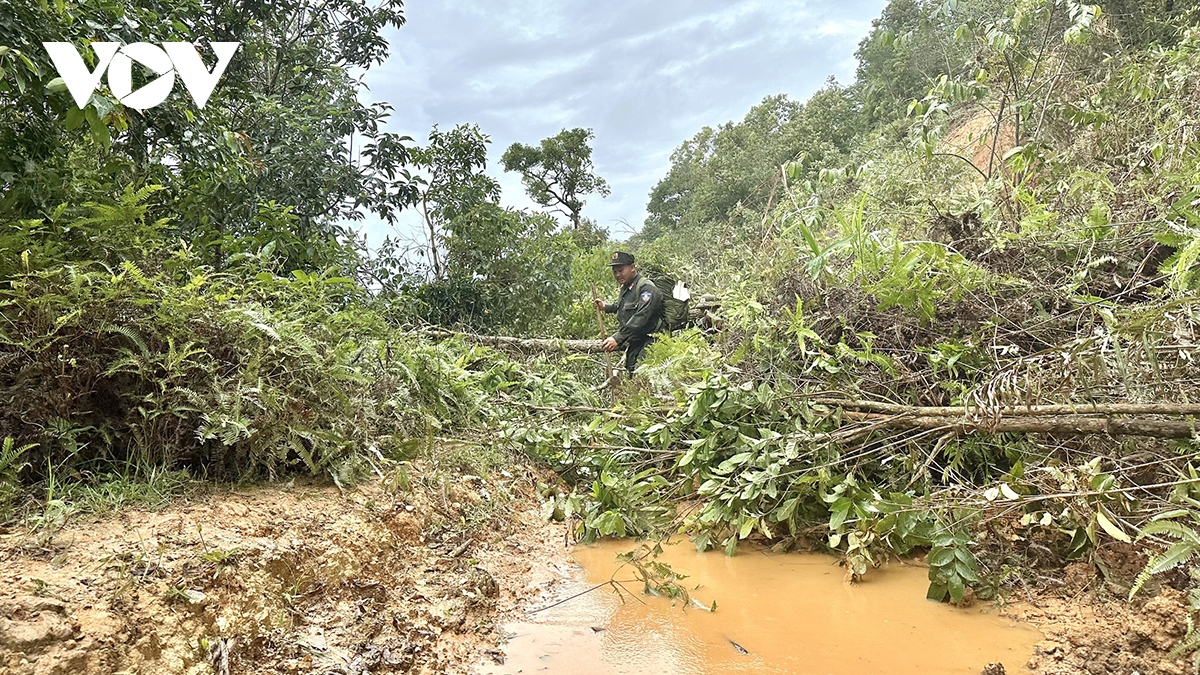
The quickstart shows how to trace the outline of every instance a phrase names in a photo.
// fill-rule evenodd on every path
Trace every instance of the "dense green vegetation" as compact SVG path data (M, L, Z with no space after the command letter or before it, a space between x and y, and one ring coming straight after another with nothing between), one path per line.
M1092 6L1069 2L892 2L860 46L858 79L848 87L832 82L803 104L771 96L739 122L703 130L674 153L672 169L652 192L646 228L634 239L643 255L723 289L725 331L713 340L690 334L659 346L645 370L656 386L674 385L673 402L565 429L517 428L513 434L591 486L591 494L564 505L581 516L582 534L643 533L682 524L699 546L722 546L730 553L748 536L786 543L824 539L859 575L886 553L930 547L931 597L959 600L969 586L980 596L1001 589L1032 569L1053 569L1065 559L1091 559L1105 543L1171 533L1179 542L1146 569L1164 574L1195 556L1194 531L1173 523L1195 505L1195 443L1124 435L994 433L1021 407L1060 404L1194 401L1197 267L1195 117L1200 40L1190 7ZM913 419L958 405L955 417Z
M1200 7L1191 2L892 0L861 45L855 83L830 82L804 103L769 96L740 122L702 130L674 151L671 168L649 196L649 219L630 243L642 259L721 297L717 333L690 329L652 345L638 376L615 391L593 389L605 379L599 361L580 355L501 353L441 330L571 338L596 336L588 285L603 278L608 237L584 216L586 196L608 190L591 165L591 132L577 128L503 155L547 214L507 209L485 164L488 137L475 125L431 131L425 144L379 131L388 106L358 104L355 75L387 56L380 29L403 24L399 3L290 3L253 18L225 5L165 9L140 1L24 8L0 19L0 439L0 508L7 519L34 510L57 480L98 483L184 470L195 478L260 479L300 470L349 482L434 451L444 437L518 453L555 468L563 483L545 487L547 516L571 520L579 537L687 532L699 546L735 551L747 539L835 551L857 577L889 555L928 549L933 599L989 595L1136 537L1154 556L1133 591L1171 575L1200 551L1192 521L1200 509L1195 430L1178 432L1200 391L1195 375L1200 253L1200 97ZM181 98L145 114L126 109L101 89L81 114L34 45L43 38L145 40L144 28L243 41L243 56L203 111ZM395 240L370 253L345 225L367 211L389 220L404 208L421 213L429 245L412 252ZM1152 403L1166 408L1039 408Z

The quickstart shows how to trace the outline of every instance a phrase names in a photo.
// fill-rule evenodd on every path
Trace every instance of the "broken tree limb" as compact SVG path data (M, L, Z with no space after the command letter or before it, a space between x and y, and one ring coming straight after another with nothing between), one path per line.
M522 338L506 336L488 335L483 335L439 329L427 329L422 332L433 337L440 337L445 338L459 336L483 345L497 347L507 347L530 351L562 352L566 351L586 353L604 353L602 340L575 340L548 338Z
M590 340L547 338L525 338L495 335L484 335L461 331L453 331L442 328L426 327L417 331L433 338L447 338L457 336L463 337L474 342L488 346L513 348L525 351L554 352L572 352L593 354L606 353L603 348L603 337L598 340ZM712 320L708 310L718 308L719 304L704 303L691 309L690 320L694 323L699 322L706 317ZM598 321L602 334L604 330L603 315L598 313ZM608 368L609 373L614 372L611 364Z
M844 416L848 420L876 422L883 426L896 429L942 429L961 434L976 432L993 433L1042 433L1060 435L1125 435L1172 439L1187 439L1194 437L1196 426L1188 421L1147 419L1125 419L1086 417L1077 415L1053 415L1040 418L1026 417L991 419L975 422L967 419L944 416L920 416L905 414L891 415L865 412L845 411Z
M1077 403L1002 407L996 411L1002 417L1027 416L1083 415L1200 415L1200 404L1168 403ZM814 402L856 411L924 416L964 417L971 416L991 416L992 412L982 408L966 406L909 406L881 402L830 398L814 398Z

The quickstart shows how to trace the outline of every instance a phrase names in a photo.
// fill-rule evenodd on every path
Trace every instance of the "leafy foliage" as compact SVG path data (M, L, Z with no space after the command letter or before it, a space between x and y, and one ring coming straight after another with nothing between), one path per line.
M1194 401L1200 213L1197 209L1200 40L1194 4L892 0L861 45L855 83L830 82L804 103L768 96L739 122L703 129L674 152L669 171L651 193L646 226L630 243L643 260L712 291L701 327L665 337L649 348L640 375L609 399L588 388L600 366L588 356L516 358L426 329L426 324L483 332L596 337L589 286L605 282L605 234L582 215L586 197L609 191L592 164L592 132L578 128L503 153L503 168L519 172L534 202L571 220L565 232L550 215L505 208L485 164L489 139L476 125L432 130L425 148L382 130L388 105L360 103L358 74L387 56L382 30L404 24L400 2L294 1L263 8L186 4L170 11L135 2L20 7L0 20L0 518L10 518L22 495L45 495L44 524L62 522L72 488L87 484L100 504L119 502L102 487L144 478L171 495L183 470L198 476L255 479L299 470L345 483L375 472L395 488L500 466L514 446L557 471L567 485L544 491L546 515L570 521L576 537L690 535L697 547L734 553L748 541L833 551L854 581L891 556L928 552L931 599L959 602L999 589L1010 573L1029 581L1069 559L1087 560L1107 543L1170 539L1136 583L1191 566L1197 550L1195 529L1167 498L1195 507L1191 478L1169 479L1194 453L1194 442L999 434L999 422L1037 405L1078 405ZM208 108L194 111L182 97L145 114L126 109L102 88L82 111L69 106L42 55L21 50L40 39L131 41L193 34L243 41L243 51ZM395 238L369 256L346 225L370 212L387 222L417 204L429 233L421 264ZM956 406L963 418L899 429L877 406ZM639 554L628 559L653 590L685 594L676 575ZM410 476L403 463L440 442L445 451L429 476Z
M0 294L5 328L0 330L5 408L0 427L20 444L38 443L26 456L36 477L42 468L101 471L115 465L185 467L202 474L233 477L276 474L294 467L349 480L375 470L381 457L403 457L408 439L451 425L478 422L488 418L488 398L503 389L512 397L535 375L487 350L458 343L433 344L390 328L376 315L355 306L339 307L354 289L349 279L299 272L282 278L267 269L238 276L188 266L177 283L166 271L152 275L128 261L115 269L60 267L18 276ZM577 386L558 384L555 401L570 401ZM537 378L540 392L548 383Z
M435 127L429 134L429 146L413 151L413 164L428 173L419 202L429 235L429 250L434 278L439 280L446 272L439 259L439 250L452 223L470 213L481 205L498 203L499 197L499 185L495 180L483 173L486 163L487 144L491 141L475 125L459 125L449 132L442 132ZM449 265L447 269L458 270L457 266ZM456 230L466 229L460 225Z
M19 492L19 475L30 464L23 460L23 455L35 445L31 444L18 447L12 437L6 436L0 446L0 521L8 520L12 514L13 503Z
M288 269L320 269L332 264L345 265L346 222L361 219L366 211L389 221L417 195L404 167L410 158L405 138L379 129L390 108L386 103L365 105L358 100L359 80L352 74L382 62L388 51L382 30L404 25L401 0L370 3L360 0L317 3L300 0L247 9L238 3L186 3L165 8L146 2L35 3L6 14L0 27L0 187L0 222L54 221L76 204L103 203L127 187L160 186L166 193L148 219L168 225L172 234L192 241L203 261L219 269L234 255L256 251L273 240ZM88 41L151 42L194 39L242 42L214 95L202 110L178 92L162 105L142 112L126 108L103 85L80 111L62 86L51 86L56 74L47 53L27 47L49 40L73 42L91 56ZM78 236L54 241L66 261L94 260L94 245L79 246Z
M595 134L589 129L576 128L562 131L556 136L545 139L537 147L515 143L506 150L501 160L504 170L519 172L530 198L539 205L564 214L569 218L575 230L583 228L582 211L585 196L595 193L605 197L611 192L605 180L595 174L591 157L592 150L589 144Z
M930 567L930 577L931 583L927 596L930 600L941 601L948 597L957 603L962 601L967 587L979 582L978 565L968 546L969 542L966 536L961 533L957 535L944 535L935 539L927 560Z
M1199 522L1194 514L1186 510L1176 510L1159 515L1137 533L1138 539L1157 535L1171 537L1176 542L1164 551L1151 559L1136 580L1130 591L1131 600L1152 576L1170 571L1184 565L1193 559L1200 551L1200 536L1194 528L1176 520L1185 516L1190 516L1193 522Z
M985 418L1020 405L1088 401L1156 401L1192 398L1188 361L1165 355L1191 350L1195 304L1190 149L1166 142L1177 125L1195 115L1180 88L1198 73L1190 33L1169 47L1121 52L1098 10L1076 3L895 3L860 53L866 59L855 87L824 90L845 97L844 144L824 153L806 153L805 144L839 137L827 131L786 141L786 130L812 108L770 99L739 124L702 132L675 154L671 171L652 196L648 225L636 241L638 256L686 270L722 290L719 337L696 333L663 339L650 349L643 373L650 392L628 399L614 413L582 414L574 429L511 423L506 434L578 486L573 512L587 512L600 473L665 477L663 486L642 496L641 507L686 502L691 507L668 527L689 532L700 548L720 547L732 555L746 539L836 549L854 580L891 555L929 549L931 598L956 602L994 592L1004 573L988 523L1006 513L1024 541L1052 541L1051 559L1088 558L1107 540L1129 542L1136 527L1163 510L1162 492L1135 493L1146 464L1123 460L1150 452L1152 468L1186 452L1149 441L1104 441L1087 447L1064 437L991 435L946 427L902 433L873 426L871 415L837 406L836 399L857 398L932 406L962 406ZM899 71L911 81L868 82ZM1064 76L1068 62L1091 74ZM1018 559L1037 559L1032 544Z

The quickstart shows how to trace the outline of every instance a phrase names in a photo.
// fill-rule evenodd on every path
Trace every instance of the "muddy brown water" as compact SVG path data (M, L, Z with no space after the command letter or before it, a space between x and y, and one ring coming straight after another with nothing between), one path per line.
M722 673L752 673L758 675L897 675L978 674L989 662L1002 662L1010 673L1021 672L1042 635L1030 626L1017 624L990 607L957 608L924 600L928 570L918 565L892 564L871 572L861 583L849 585L831 557L814 554L779 554L745 548L732 559L719 552L697 553L687 540L669 546L661 559L689 577L683 582L702 603L718 602L717 612L682 607L665 598L620 596L606 587L547 610L530 614L527 621L511 625L503 663L481 666L480 675L540 674L545 675L702 675ZM611 578L632 580L630 568L620 569L615 556L637 547L629 541L609 541L574 548L572 557L582 568L555 591L559 599ZM635 582L626 585L635 592L641 587Z

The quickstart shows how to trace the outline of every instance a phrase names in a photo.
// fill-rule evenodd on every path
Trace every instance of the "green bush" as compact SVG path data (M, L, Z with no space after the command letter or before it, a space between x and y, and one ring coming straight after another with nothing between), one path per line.
M177 281L167 272L152 274L127 261L111 270L102 266L62 266L14 277L0 292L0 393L0 435L13 437L19 445L37 444L25 454L30 479L69 469L103 472L114 466L188 468L196 474L232 478L274 475L297 468L340 476L362 474L376 458L397 451L407 438L424 436L429 430L482 421L490 414L489 397L502 390L517 396L577 398L580 387L563 381L565 374L538 376L539 366L518 366L493 351L456 341L437 343L389 327L379 316L346 299L356 288L347 278L299 272L281 278L268 271L216 274L194 267Z

